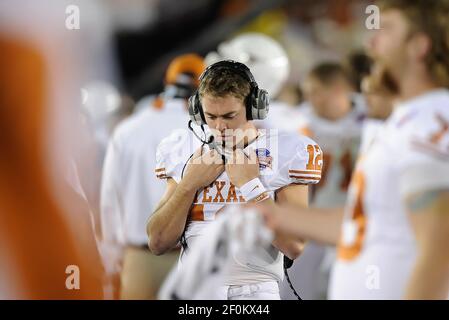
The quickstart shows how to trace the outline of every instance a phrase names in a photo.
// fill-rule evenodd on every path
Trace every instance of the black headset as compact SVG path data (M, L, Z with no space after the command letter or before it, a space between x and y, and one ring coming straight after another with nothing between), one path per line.
M213 64L206 68L199 78L200 82L213 70L225 69L230 70L241 76L250 83L250 92L245 100L246 114L247 120L260 120L265 119L269 110L269 96L267 91L259 88L249 68L245 64L230 60L224 60ZM205 125L206 123L202 105L200 99L198 90L197 89L193 96L190 97L188 105L189 115L192 122L198 125Z

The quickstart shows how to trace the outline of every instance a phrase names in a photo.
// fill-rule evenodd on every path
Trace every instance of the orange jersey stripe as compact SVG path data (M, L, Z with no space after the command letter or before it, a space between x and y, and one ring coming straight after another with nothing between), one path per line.
M202 204L194 204L190 212L190 220L193 221L204 221L204 205Z
M319 170L307 170L303 171L299 170L289 170L289 173L302 174L308 174L317 175L321 175L321 171Z
M289 177L291 178L303 180L309 180L318 181L322 178L318 177L312 177L300 176L296 176L290 175Z

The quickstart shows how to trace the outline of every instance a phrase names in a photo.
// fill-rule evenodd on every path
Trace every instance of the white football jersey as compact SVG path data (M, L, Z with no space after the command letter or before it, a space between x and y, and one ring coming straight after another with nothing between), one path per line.
M321 176L322 154L320 147L310 138L293 133L285 133L274 130L259 130L259 136L243 150L253 149L258 157L260 169L260 179L266 188L270 196L274 199L275 191L291 184L317 184ZM185 235L187 246L195 238L201 235L209 224L214 221L227 205L238 205L246 202L238 188L231 184L227 173L223 172L211 185L198 191L189 214ZM179 130L162 141L158 148L156 175L162 179L171 177L178 183L182 180L183 170L189 158L201 145L193 135L189 132ZM240 263L235 263L235 270L225 284L230 285L241 285L265 281L279 281L283 278L282 261L282 254L276 249L276 255L271 254L271 263L262 268L256 269ZM205 151L210 150L206 144Z
M449 91L441 89L428 93L396 106L394 112L359 159L351 184L342 227L342 235L338 248L338 257L333 269L329 296L334 299L400 299L404 296L407 283L416 258L416 249L415 238L407 214L405 198L418 192L449 188Z
M336 121L330 121L319 116L314 112L313 107L306 103L301 109L301 123L298 130L302 133L310 137L320 145L323 151L323 158L324 162L321 182L316 186L312 192L311 205L317 207L335 207L340 205L344 205L349 184L352 172L358 153L362 128L366 112L366 108L363 98L354 94L352 111L342 118Z

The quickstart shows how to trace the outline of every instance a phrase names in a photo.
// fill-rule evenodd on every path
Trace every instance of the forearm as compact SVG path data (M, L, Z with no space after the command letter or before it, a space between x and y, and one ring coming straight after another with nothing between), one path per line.
M289 259L294 260L301 254L304 247L304 242L301 240L292 236L288 236L279 234L278 233L272 243L272 245L279 249L283 254L289 258Z
M438 250L432 250L435 252L421 252L419 255L410 280L405 298L413 300L424 299L440 299L442 300L447 299L449 291L449 258L446 251L436 252Z
M285 232L296 236L304 240L316 242L327 245L337 245L340 235L343 216L343 208L331 208L327 209L317 208L308 208L304 210L298 210L291 206L290 210L294 211L294 214L289 215L283 226Z
M190 208L193 202L196 190L186 187L185 183L181 182L176 188L172 196L154 212L147 225L147 231L149 238L149 246L151 251L155 254L162 254L174 246L175 246L184 231L185 225Z
M415 232L418 255L413 271L408 284L405 298L410 299L446 299L449 292L449 252L447 247L449 243L449 192L446 190L433 190L410 196L407 201L409 213L409 217Z

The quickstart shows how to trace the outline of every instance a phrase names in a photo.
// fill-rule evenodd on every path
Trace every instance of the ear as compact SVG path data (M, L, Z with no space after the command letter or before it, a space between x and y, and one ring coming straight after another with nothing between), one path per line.
M414 59L417 60L421 61L425 60L425 59L431 50L432 46L431 40L427 35L420 33L416 35L415 35L411 41L410 40L409 52Z

